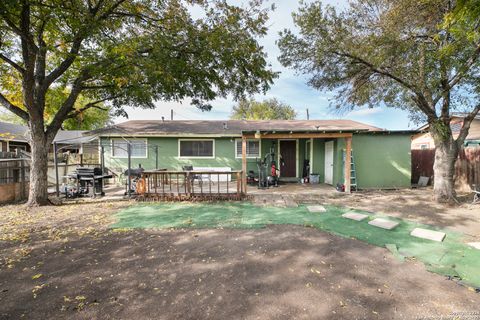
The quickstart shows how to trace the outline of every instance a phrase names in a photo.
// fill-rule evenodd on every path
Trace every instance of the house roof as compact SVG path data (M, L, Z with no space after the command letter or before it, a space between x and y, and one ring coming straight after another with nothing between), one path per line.
M313 132L317 131L334 132L353 132L362 131L367 132L371 131L380 132L385 130L373 126L350 120L243 120L195 120L191 121L169 120L132 120L105 128L92 131L89 133L101 136L138 136L161 135L197 135L201 134L224 135L240 135L244 132L268 131L283 132L303 132L308 131Z
M451 117L454 118L461 119L465 118L468 114L469 113L465 113L455 112L457 113L452 113ZM421 131L426 130L428 130L430 124L426 123L417 129L417 130ZM477 114L474 118L474 120L480 120L480 114Z
M28 130L27 126L22 125L4 122L0 122L0 140L16 141L21 142L27 142L27 138L26 137Z
M27 137L28 131L28 127L23 125L15 124L4 122L0 122L0 140L4 140L28 143ZM87 131L81 130L60 130L54 138L54 142L66 144L84 143L92 140L92 137L84 136Z

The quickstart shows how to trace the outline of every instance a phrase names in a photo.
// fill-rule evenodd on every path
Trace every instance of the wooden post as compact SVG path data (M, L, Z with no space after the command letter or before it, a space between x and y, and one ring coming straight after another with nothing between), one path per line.
M352 142L352 138L350 137L346 137L345 140L346 144L345 165L344 172L345 170L345 193L351 193L351 158Z
M246 137L242 135L242 174L241 172L242 178L242 193L245 194L247 193L246 182L247 162L246 154L247 150L247 141Z
M128 158L127 162L128 168L128 174L127 179L128 179L127 183L128 189L127 193L129 198L131 197L132 186L131 175L131 146L129 141L127 144L127 150Z
M58 150L57 144L58 143L54 142L53 150L54 154L54 160L55 178L55 183L56 197L58 197L60 196L59 185L59 179L58 164L58 160L57 156Z
M241 193L241 189L240 191L241 185L241 180L240 182L241 176L240 172L238 172L236 173L237 187L237 196L240 200Z

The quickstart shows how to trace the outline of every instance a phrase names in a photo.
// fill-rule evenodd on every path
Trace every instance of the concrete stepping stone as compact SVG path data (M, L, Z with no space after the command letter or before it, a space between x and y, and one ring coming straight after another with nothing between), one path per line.
M357 221L361 221L369 217L367 216L369 215L353 212L348 212L344 214L342 214L342 217L349 219L351 219Z
M327 211L324 206L320 205L315 205L311 206L307 206L307 210L310 212L325 212Z
M441 242L443 241L446 235L444 232L442 232L431 230L420 228L416 228L409 234L412 236L420 238L434 241Z
M468 245L476 249L480 250L480 242L471 242L466 244L468 244Z
M381 218L377 218L373 220L368 222L368 224L381 228L388 230L391 230L398 226L400 224L397 222Z

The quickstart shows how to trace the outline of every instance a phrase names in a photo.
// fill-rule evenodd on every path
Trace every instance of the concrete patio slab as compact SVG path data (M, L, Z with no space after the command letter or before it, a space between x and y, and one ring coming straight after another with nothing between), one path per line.
M342 217L349 219L351 219L357 221L361 221L369 217L367 216L369 215L353 212L352 211L344 214L342 214Z
M367 223L369 224L373 226L374 226L388 230L392 230L393 229L400 224L397 222L381 218L377 218Z
M476 249L480 250L480 242L471 242L466 244L468 244L468 245Z
M326 210L324 206L320 205L314 205L310 206L307 206L307 210L310 212L326 212Z
M416 228L409 234L412 236L420 238L434 241L441 242L443 241L446 235L444 232L442 232L431 230L420 228Z

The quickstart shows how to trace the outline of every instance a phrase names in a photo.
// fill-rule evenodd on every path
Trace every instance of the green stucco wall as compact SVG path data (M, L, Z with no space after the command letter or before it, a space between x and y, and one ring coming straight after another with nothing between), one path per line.
M410 135L406 134L374 135L370 134L353 135L352 146L356 169L357 181L359 189L403 188L410 187L411 183L411 155L410 151L411 139ZM342 153L345 148L345 139L337 139L334 151L334 185L344 182Z
M155 146L158 146L158 167L173 170L181 170L183 165L190 165L198 167L229 167L233 170L241 170L242 167L241 158L235 158L235 138L215 138L215 158L211 159L190 159L178 157L178 138L150 137L148 140L148 158L131 158L132 168L138 167L140 163L144 169L155 169ZM111 146L109 138L102 138L102 143L105 149L105 166L113 168L122 168L124 171L127 167L127 158L115 158L111 157ZM247 158L247 170L252 170L257 171L257 166L254 158ZM265 152L262 144L261 149L261 155Z
M352 145L355 159L358 187L362 189L385 188L402 188L410 186L411 163L410 145L411 141L409 134L394 134L386 135L358 134L353 136ZM146 169L155 169L155 146L158 146L158 158L159 168L166 168L172 170L181 170L183 165L192 165L198 167L229 167L233 170L241 170L241 158L235 158L235 138L215 138L215 159L183 159L178 157L178 138L154 138L148 138L148 158L132 158L132 167L136 168L140 164ZM313 160L311 159L312 172L320 175L320 182L324 183L325 143L329 139L313 139ZM333 185L344 182L342 152L345 147L345 139L334 139L334 162ZM105 149L105 165L113 169L125 170L127 166L127 158L111 158L110 138L101 138L102 143ZM298 152L297 177L301 177L305 156L305 148L307 139L299 139ZM262 139L260 151L262 158L270 149L275 142L275 152L278 153L278 141L271 139ZM247 163L247 169L257 173L256 159L248 158Z

